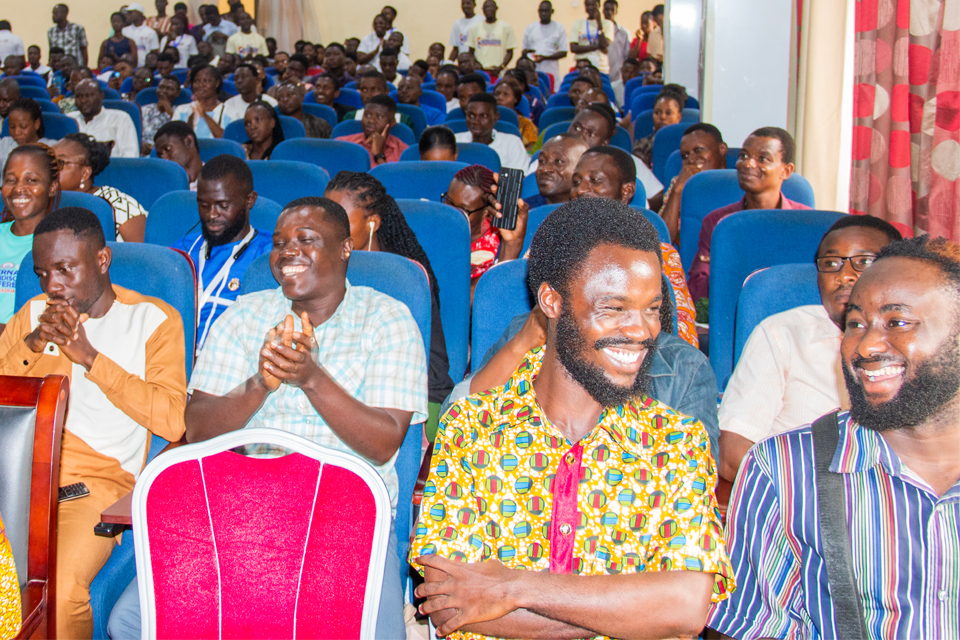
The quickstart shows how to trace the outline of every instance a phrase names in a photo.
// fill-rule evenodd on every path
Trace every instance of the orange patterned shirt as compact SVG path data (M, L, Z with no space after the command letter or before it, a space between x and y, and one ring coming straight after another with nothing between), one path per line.
M2 519L0 519L0 638L10 638L16 636L21 626L21 609L20 592L17 573L12 551L4 532Z
M410 557L435 553L455 561L477 563L496 557L508 567L584 575L647 571L690 570L717 574L712 602L723 600L734 587L733 573L724 548L722 527L714 493L717 476L706 431L698 420L682 415L646 396L603 412L597 428L573 445L551 424L537 402L533 384L542 362L542 347L530 352L505 386L470 396L455 404L442 418ZM473 638L478 636L456 633L451 638Z
M679 253L671 244L661 243L661 248L663 259L663 271L672 284L675 295L679 337L695 347L699 347L699 342L695 324L696 313L694 304L688 290L686 279Z

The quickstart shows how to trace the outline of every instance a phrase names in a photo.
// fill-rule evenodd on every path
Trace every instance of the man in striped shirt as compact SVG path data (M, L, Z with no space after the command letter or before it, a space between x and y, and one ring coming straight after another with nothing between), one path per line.
M960 246L941 238L930 240L927 236L890 244L854 285L847 309L840 355L852 409L839 415L839 440L829 471L841 475L848 524L855 591L865 613L865 627L869 638L960 638L960 302ZM747 454L732 495L726 534L729 553L736 573L737 590L713 609L709 626L735 638L839 638L834 599L841 594L829 585L818 511L811 426L805 426L762 441Z

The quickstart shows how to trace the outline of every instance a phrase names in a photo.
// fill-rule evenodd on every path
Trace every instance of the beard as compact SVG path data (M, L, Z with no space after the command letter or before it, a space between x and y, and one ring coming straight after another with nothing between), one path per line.
M204 239L210 247L218 246L229 243L239 234L247 223L248 215L236 215L234 222L224 229L221 233L215 234L208 232L206 226L201 224L201 230Z
M626 338L603 338L590 345L573 318L573 314L564 301L564 307L557 324L556 347L557 356L572 378L589 393L592 398L605 408L615 407L624 404L632 399L646 394L649 386L649 371L657 345L655 339L648 339L639 343L648 349L633 385L621 386L611 382L603 368L598 365L587 362L582 355L587 349L600 350L607 347L622 345L634 345L639 344Z
M843 372L851 404L850 415L858 424L877 432L910 428L920 425L936 414L957 395L960 385L960 328L939 346L935 356L920 364L911 380L905 380L894 398L878 405L871 404L867 399L858 377L853 374L848 366L843 365ZM906 360L892 357L863 358L856 355L851 362L853 370L867 363L880 363L905 366Z

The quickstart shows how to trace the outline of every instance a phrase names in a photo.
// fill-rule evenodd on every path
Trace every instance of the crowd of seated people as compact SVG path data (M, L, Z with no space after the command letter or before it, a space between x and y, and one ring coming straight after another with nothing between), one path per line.
M277 428L370 463L390 498L388 545L375 624L377 638L406 638L415 615L450 637L693 637L707 627L732 637L846 637L850 600L858 604L867 638L960 638L960 335L960 246L864 215L842 215L818 229L805 272L821 301L769 314L752 329L727 380L713 366L707 337L714 231L725 218L781 208L803 222L814 206L783 185L796 173L796 144L788 131L762 123L744 140L726 140L715 125L690 120L688 87L664 82L664 6L643 14L635 34L617 22L618 1L585 0L582 20L560 25L546 0L520 39L492 1L463 0L449 39L415 54L390 5L374 15L370 34L281 50L238 1L199 7L201 24L192 25L186 4L156 0L156 16L135 2L108 16L113 33L89 59L86 32L57 4L45 46L16 47L9 23L0 19L0 168L0 375L65 375L72 386L63 432L59 486L83 482L90 494L57 508L55 618L59 637L92 638L96 615L114 640L141 637L144 618L137 576L108 612L97 612L90 585L112 555L118 538L93 534L103 511L134 490L155 437L182 444L204 442L247 427ZM180 171L190 227L162 242L192 264L196 310L191 337L174 305L111 281L114 254L149 241L165 223L149 168L121 181L138 164ZM350 282L347 268L355 251L390 253L423 268L431 331L422 337L410 307L378 290ZM523 267L529 306L497 327L482 354L475 337L451 342L451 318L477 321L484 285L513 267ZM411 507L398 473L398 453L411 426L424 423L420 519L404 531L396 514ZM427 237L408 208L410 192L460 221L470 270L446 264L448 238ZM315 163L326 171L324 183L283 200L258 172L281 159ZM0 519L0 635L14 636L21 624L17 567ZM710 172L733 179L743 192L689 218L682 203ZM525 175L514 228L502 228L501 168ZM663 129L677 124L672 173L655 164ZM836 581L837 539L853 558L851 591ZM30 263L43 293L24 302L16 289ZM245 288L265 262L278 286L252 294ZM446 170L442 189L419 189L417 171ZM682 237L696 231L688 270ZM404 196L389 171L406 167ZM64 204L107 203L114 227L97 208ZM454 351L467 353L466 371L454 371ZM261 445L243 451L252 456L282 455ZM450 277L462 286L463 301L445 290ZM397 580L408 562L414 590ZM398 558L396 542L410 539L409 555ZM348 151L360 166L341 171Z

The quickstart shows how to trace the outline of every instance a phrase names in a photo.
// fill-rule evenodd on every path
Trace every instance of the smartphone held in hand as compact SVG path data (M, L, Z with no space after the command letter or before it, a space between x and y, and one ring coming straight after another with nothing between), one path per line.
M501 217L493 217L491 221L492 226L498 228L512 230L516 228L518 212L518 201L520 197L524 175L522 170L509 168L501 168L497 186L497 200L501 207L500 211Z

